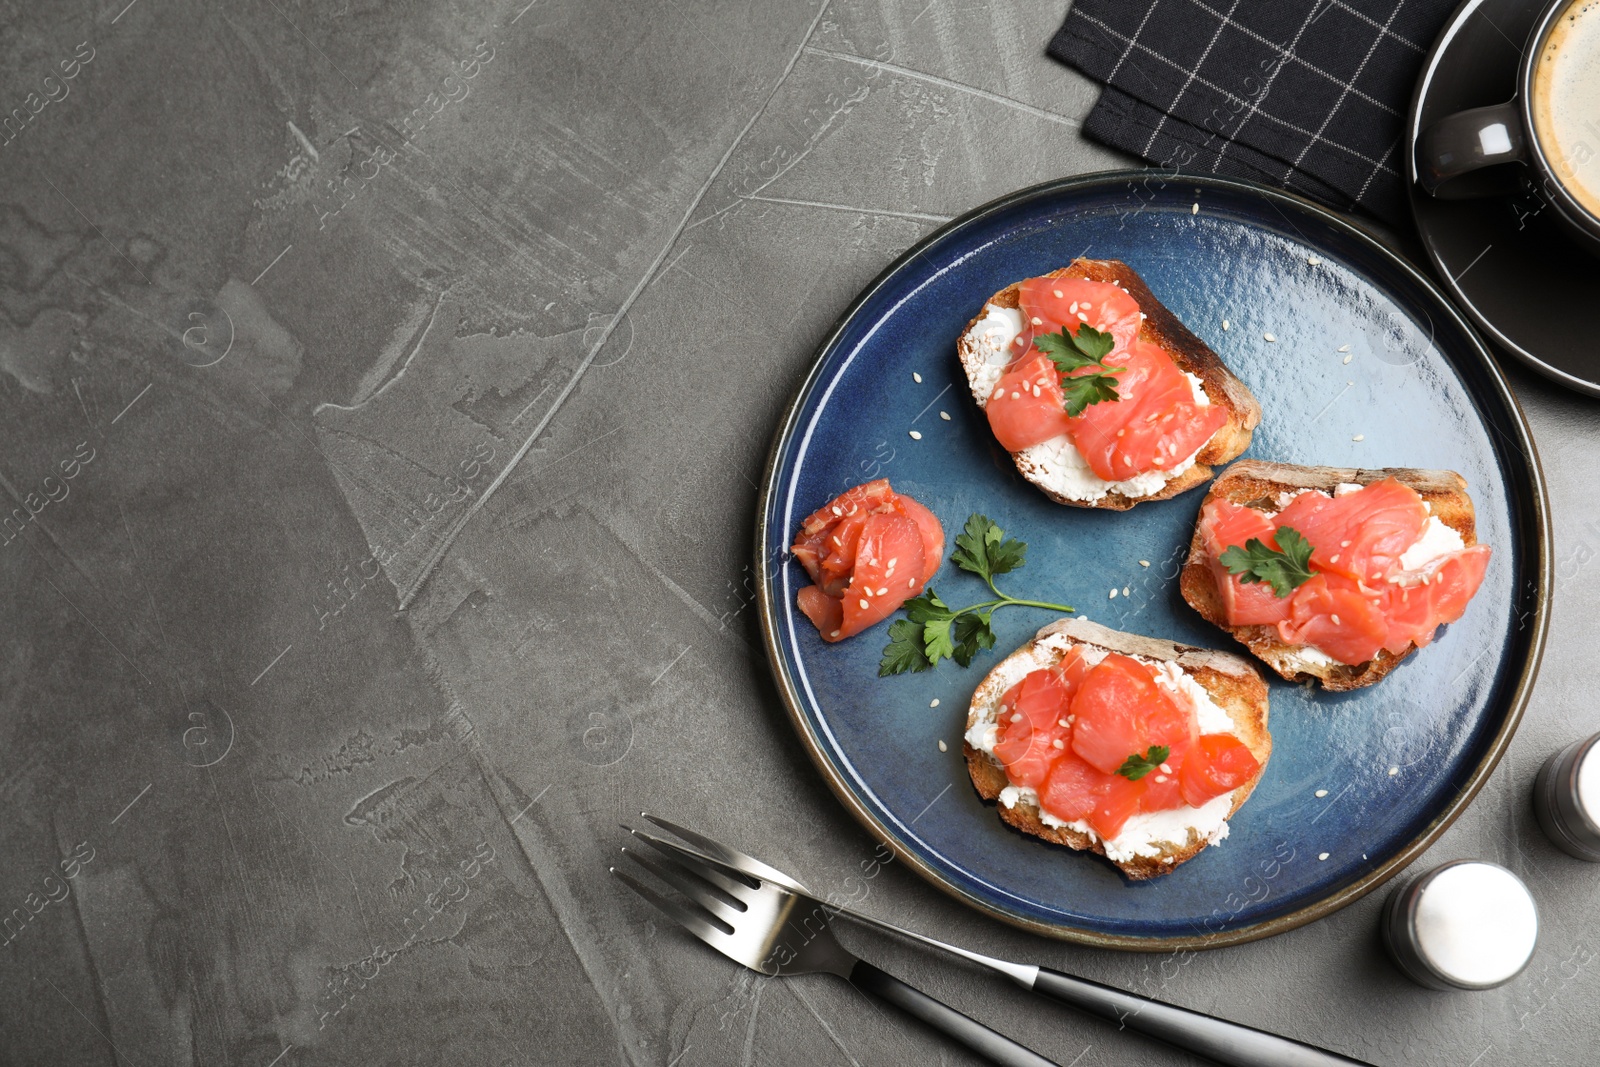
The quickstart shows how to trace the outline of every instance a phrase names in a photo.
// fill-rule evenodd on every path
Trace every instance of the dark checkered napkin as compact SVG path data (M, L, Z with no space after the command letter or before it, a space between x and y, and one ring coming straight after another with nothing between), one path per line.
M1161 166L1244 177L1298 191L1343 209L1358 205L1393 223L1405 220L1403 126L1412 91L1427 51L1457 0L1077 0L1048 50L1107 86L1084 126L1090 136Z

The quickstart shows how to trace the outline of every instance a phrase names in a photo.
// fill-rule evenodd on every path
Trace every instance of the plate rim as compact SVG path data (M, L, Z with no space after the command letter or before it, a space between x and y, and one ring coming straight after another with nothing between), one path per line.
M756 595L763 647L783 706L810 759L842 806L880 843L931 885L980 913L1038 935L1102 949L1159 952L1205 949L1246 943L1295 929L1339 910L1379 888L1421 856L1467 808L1497 767L1522 719L1540 668L1546 641L1553 574L1553 531L1542 463L1521 406L1498 365L1473 326L1430 278L1351 221L1306 197L1241 179L1196 175L1153 168L1134 168L1093 172L1050 180L1010 192L964 213L919 238L861 290L827 330L813 352L809 368L786 405L769 448L759 495L755 526ZM1513 416L1512 441L1528 458L1537 561L1533 627L1528 653L1509 699L1508 714L1466 784L1430 823L1386 862L1352 884L1289 913L1235 929L1193 935L1148 937L1104 933L1010 914L958 886L905 846L875 817L831 763L804 714L799 690L783 659L774 604L768 517L774 500L778 460L794 431L801 407L818 379L826 358L860 309L934 242L963 227L1027 201L1103 185L1147 180L1154 174L1178 184L1242 193L1310 212L1390 263L1438 305L1469 339L1490 384Z
M1510 338L1470 299L1446 265L1429 228L1424 226L1420 206L1427 197L1417 187L1416 152L1423 101L1438 74L1443 55L1470 17L1491 0L1464 0L1452 14L1427 53L1412 94L1405 130L1406 154L1407 202L1413 226L1430 263L1441 279L1441 286L1472 322L1508 354L1551 381L1586 396L1600 397L1600 382L1579 377L1552 365Z

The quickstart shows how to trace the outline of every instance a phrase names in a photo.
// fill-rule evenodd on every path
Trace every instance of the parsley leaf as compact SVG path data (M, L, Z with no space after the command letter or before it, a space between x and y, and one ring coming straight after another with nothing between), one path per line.
M960 568L978 575L991 585L994 576L1015 570L1025 563L1026 543L1019 540L1006 538L1003 530L991 520L980 514L974 514L969 517L963 531L955 537L956 548L950 559Z
M1255 538L1249 539L1244 547L1231 546L1220 555L1219 560L1230 573L1239 576L1242 583L1267 582L1277 597L1287 597L1293 590L1314 576L1309 564L1313 549L1309 542L1295 529L1285 526L1278 528L1273 536L1280 548L1274 550Z
M953 624L955 643L952 658L963 668L969 667L978 651L995 648L996 638L990 624L992 610L966 614L956 617Z
M1034 345L1051 359L1060 374L1065 398L1065 409L1069 417L1077 417L1092 404L1120 400L1117 390L1118 380L1111 375L1125 371L1126 367L1107 367L1103 361L1113 351L1114 341L1111 333L1097 330L1085 323L1073 335L1064 327L1056 333L1043 334L1035 338ZM1073 372L1089 368L1100 368L1093 373L1080 375Z
M923 637L923 626L901 618L890 625L889 632L890 641L884 650L879 669L879 676L884 677L904 673L925 671L933 666L924 652Z
M1115 772L1131 781L1138 781L1157 768L1170 756L1170 747L1161 745L1151 745L1143 756L1136 752L1128 756L1122 765Z
M1025 606L1070 613L1072 606L1014 598L997 590L993 577L1019 569L1026 561L1026 543L1006 537L1003 530L989 518L973 513L956 539L952 559L959 568L981 577L995 594L995 599L957 609L950 608L931 588L904 603L905 617L892 623L879 667L879 677L929 670L942 660L952 659L965 669L980 651L994 649L997 640L990 621L995 610L1004 606Z

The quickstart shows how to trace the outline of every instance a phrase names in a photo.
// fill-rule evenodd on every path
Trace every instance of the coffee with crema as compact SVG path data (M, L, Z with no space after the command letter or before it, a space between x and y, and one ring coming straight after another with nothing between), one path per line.
M1575 0L1560 16L1545 39L1533 74L1532 109L1536 137L1553 173L1567 191L1592 216L1600 219L1600 0Z

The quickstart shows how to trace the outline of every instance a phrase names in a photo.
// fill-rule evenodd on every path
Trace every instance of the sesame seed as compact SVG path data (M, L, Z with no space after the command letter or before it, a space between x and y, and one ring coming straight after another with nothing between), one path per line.
M1153 465L1157 467L1163 466L1164 462L1162 458L1158 456L1153 459Z
M1159 774L1155 776L1154 781L1158 783L1162 783L1167 781L1168 779L1166 775Z
M1276 342L1277 338L1273 334L1269 332L1270 333L1264 333L1263 338L1268 342Z
M1318 798L1322 798L1328 796L1328 790L1324 789L1318 789L1314 795Z
M1036 326L1043 324L1043 320L1038 317L1032 317L1030 320L1031 324Z
M897 565L898 559L897 557L893 557L889 559L888 564L887 563L888 568L893 569Z
M1053 294L1057 299L1063 298L1064 295L1062 291L1058 289L1053 290Z
M1336 554L1331 557L1330 562L1334 563L1338 562L1340 558L1340 554Z
M1108 599L1114 599L1117 597L1119 590L1113 587L1109 592Z
M1337 351L1342 353L1345 352L1349 352L1351 348L1351 345L1347 344L1338 348Z
M1230 324L1229 320L1225 319L1222 322L1222 329L1227 332L1230 328Z
M1191 215L1197 215L1199 211L1199 203L1193 203L1191 210Z
M1147 560L1140 559L1142 560L1138 560L1139 566L1147 568L1150 566L1150 562Z
M831 631L829 635L831 637L837 638L840 634L840 630L836 629Z
M930 703L930 708L935 708L939 706L941 702L939 698L934 698Z
M1129 587L1125 586L1122 590L1122 596L1127 597L1131 595Z
M950 421L951 417L949 413L945 411L941 410L939 413L941 419L945 421Z
M908 431L910 437L914 440L922 440L922 434L916 430Z
M1059 719L1057 725L1063 728L1069 728L1071 723L1066 719Z
M948 751L947 745L945 741L941 739L938 741L938 745L939 751L944 752Z
M1159 768L1164 774L1172 774L1172 769L1169 763L1163 761L1159 766Z
M1352 439L1355 442L1360 442L1364 441L1364 434L1355 434Z
M915 588L915 579L913 578L908 580L907 584L908 588Z
M1069 314L1076 314L1079 309L1080 304L1076 300L1069 305Z
M1335 626L1342 625L1340 618L1337 614L1331 614L1331 620Z
M1352 381L1347 380L1347 386L1351 386L1353 387L1355 383Z
M1011 399L1014 400L1020 399L1020 393L1014 390L1011 395Z
M1347 539L1340 542L1341 547L1349 547L1352 542Z
M1088 320L1087 314L1084 312L1077 313L1077 318L1082 322L1087 322Z
M1063 740L1058 738L1052 741L1052 747L1058 750L1064 749L1065 745Z
M1036 384L1031 389L1031 394L1036 398L1041 397L1041 388Z
M859 600L859 607L864 610L871 608L868 600L863 598Z
M842 516L842 512L840 507L834 506L831 510L834 516Z
M1392 777L1397 776L1399 772L1399 768L1397 766L1393 766L1389 768L1388 774Z
M888 588L878 588L876 595L880 596L884 596L888 593Z
M1321 265L1323 259L1313 256L1307 259L1308 265L1314 266Z
M1013 723L1018 723L1022 721L1023 717L1019 712L1015 714L1011 715L1010 720Z
M1346 354L1342 360L1343 364L1348 364L1352 362L1353 356Z
M913 372L913 378L915 382L920 384L922 381L922 376L917 372Z
M1319 853L1319 861L1326 861L1329 857L1330 854L1326 852Z

